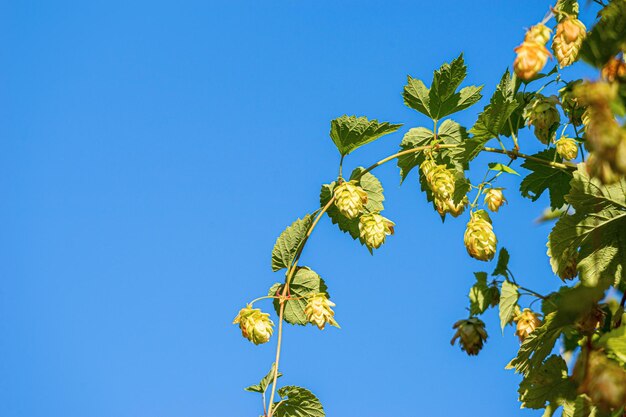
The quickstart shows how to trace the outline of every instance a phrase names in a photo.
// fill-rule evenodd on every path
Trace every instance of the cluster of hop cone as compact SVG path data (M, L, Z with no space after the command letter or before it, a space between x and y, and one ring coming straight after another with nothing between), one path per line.
M554 143L558 154L566 160L577 159L579 147L583 144L565 136L556 141L556 130L560 124L560 116L556 105L561 105L571 124L584 129L584 145L592 152L585 164L589 174L606 184L615 183L621 176L626 175L626 130L619 125L611 108L618 94L618 81L626 79L626 65L623 56L613 57L601 71L601 80L593 82L577 81L560 90L559 97L536 94L526 109L524 118L535 128L535 136L544 144ZM540 23L527 30L523 43L514 49L517 55L513 65L516 76L525 81L532 81L545 66L551 55L546 46L554 32L544 24ZM585 25L576 17L555 11L558 23L552 41L554 56L561 68L567 67L576 61L582 44L587 34Z

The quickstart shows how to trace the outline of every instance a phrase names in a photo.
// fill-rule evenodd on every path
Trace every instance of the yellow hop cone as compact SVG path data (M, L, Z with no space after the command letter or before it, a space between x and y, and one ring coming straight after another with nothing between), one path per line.
M455 178L453 173L444 165L437 165L429 170L426 177L430 188L433 194L438 198L442 200L446 200L452 197L455 189Z
M367 193L360 187L351 182L344 182L336 187L334 191L335 205L340 212L348 219L353 219L359 216L362 211L364 206L367 202L368 198Z
M603 79L609 82L613 82L617 80L621 80L626 79L626 63L623 58L618 58L614 57L606 63L604 67L602 68L601 75Z
M546 97L538 93L525 109L524 115L527 120L529 125L533 125L535 129L534 131L535 135L542 143L547 144L551 141L555 134L560 122L560 115L556 107L559 99L555 96Z
M252 342L257 345L268 342L273 332L273 323L270 319L268 313L262 313L260 309L254 309L249 305L240 310L233 322L233 324L239 324L243 336Z
M462 350L466 352L469 355L477 355L483 346L488 337L488 335L485 329L485 325L483 321L474 317L467 319L458 321L453 325L453 329L456 329L456 332L450 343L454 345L457 339L461 339L459 343Z
M392 235L394 232L394 228L395 224L378 213L363 214L359 220L359 227L360 237L363 243L370 249L378 249L385 241L387 235Z
M432 160L431 159L427 159L420 165L420 169L423 175L427 178L432 170L436 167L436 163Z
M595 350L590 350L587 355L583 351L579 356L574 369L574 377L581 382L578 389L579 393L586 394L594 405L604 411L614 410L626 405L626 372L618 363L607 357L605 353Z
M544 45L549 41L552 30L543 24L539 23L539 24L533 26L526 32L525 36L524 41L529 42L533 42Z
M453 198L443 200L435 197L435 206L439 214L442 216L449 214L456 218L464 212L469 202L467 196L464 196L462 200L458 204L454 204Z
M620 175L614 170L609 162L605 160L600 159L595 153L590 153L585 163L586 169L588 174L592 177L599 179L601 183L606 184L612 184L620 180Z
M535 329L541 325L541 322L535 313L530 310L526 308L518 315L514 318L514 322L517 323L516 331L515 333L518 337L521 343L523 342L527 336L531 334Z
M327 323L339 328L338 324L334 319L334 311L330 308L336 305L328 299L326 293L318 293L309 296L304 312L309 322L315 325L322 331Z
M556 26L556 33L553 40L552 47L560 67L563 68L572 64L577 59L579 50L586 35L586 27L581 21L576 18L570 17L566 17Z
M486 189L485 194L484 202L491 212L497 212L499 209L506 201L500 188L491 188L487 190Z
M565 137L561 137L556 143L556 150L559 155L563 158L567 160L572 160L577 158L578 154L578 146L577 142L573 139Z
M493 231L491 221L486 211L479 210L471 214L470 222L468 222L464 236L464 241L468 254L477 260L486 261L493 259L496 252L497 242L497 238Z
M513 50L517 55L513 65L516 75L520 78L527 81L531 79L544 68L548 59L551 55L545 45L550 38L551 30L541 23L530 28L526 33L523 43Z

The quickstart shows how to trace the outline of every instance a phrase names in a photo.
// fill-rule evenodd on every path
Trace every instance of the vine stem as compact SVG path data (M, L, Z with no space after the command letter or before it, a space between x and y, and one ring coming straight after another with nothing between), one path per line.
M272 417L276 409L273 403L276 391L280 357L281 353L285 304L288 299L289 290L289 286L297 267L298 261L309 238L322 217L328 210L334 202L336 197L332 196L324 207L319 211L308 229L306 234L297 250L292 263L288 270L286 282L280 297L279 321L278 328L276 354L271 393L267 410L266 417ZM364 170L354 179L358 180L365 174L386 163L399 157L423 151L429 149L452 149L461 145L456 144L437 144L416 147L398 152L380 160ZM483 147L482 151L504 154L513 159L519 157L535 161L556 168L563 169L576 170L575 164L568 164L553 162L527 155L518 152L487 147Z

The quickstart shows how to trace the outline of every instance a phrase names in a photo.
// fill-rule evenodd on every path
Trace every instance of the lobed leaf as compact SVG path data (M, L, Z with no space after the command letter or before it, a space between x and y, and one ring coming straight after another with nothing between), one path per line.
M285 301L283 317L286 322L296 325L305 325L309 323L304 312L307 304L306 296L316 293L326 293L329 297L326 284L322 278L316 273L307 267L298 267L292 279L289 287L290 293L293 298L302 298L300 299L293 299ZM269 290L268 295L275 295L280 291L282 291L283 285L279 283L275 283ZM278 299L274 299L273 305L278 315L280 311L280 303Z
M359 117L345 115L331 121L331 125L330 136L342 156L349 154L356 149L381 137L390 133L394 132L400 128L403 124L392 124L388 122L378 122L378 120L368 120L367 117Z
M522 407L534 409L540 409L546 407L548 403L557 404L561 404L565 401L573 401L576 397L576 385L568 376L568 369L566 364L562 357L557 355L552 355L542 364L538 368L531 371L521 382L518 391Z
M565 195L569 192L572 175L570 171L551 167L527 158L521 166L531 171L522 181L520 185L520 191L523 196L535 201L547 190L549 191L551 208L557 209L563 206L565 202ZM532 157L552 162L562 162L562 158L557 155L555 148L551 148L532 155Z
M324 417L325 413L321 403L317 397L310 391L304 388L296 386L286 386L279 389L278 393L283 400L275 404L276 407L273 415L277 417Z

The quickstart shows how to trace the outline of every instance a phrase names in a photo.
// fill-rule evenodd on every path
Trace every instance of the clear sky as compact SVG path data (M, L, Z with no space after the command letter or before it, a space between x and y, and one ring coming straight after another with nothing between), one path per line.
M258 382L272 363L275 344L253 346L231 322L238 310L283 277L270 271L270 255L274 240L287 224L317 207L320 184L334 179L339 157L328 135L330 120L346 113L407 124L400 131L348 156L345 169L371 163L394 152L407 128L428 124L428 119L403 106L401 93L407 74L430 81L433 69L463 52L470 71L466 84L485 84L485 100L454 118L469 127L492 92L527 27L542 19L550 1L175 1L2 1L0 6L0 417L258 417L261 400L242 388ZM519 377L503 368L519 347L510 327L502 337L495 310L485 315L490 337L480 356L471 358L449 343L454 321L466 317L467 294L475 272L494 268L468 258L462 240L466 217L442 225L421 194L413 174L401 188L397 168L390 163L375 172L386 187L386 216L397 222L396 233L374 257L324 219L301 260L327 281L342 329L285 328L282 383L306 386L321 398L329 417L538 415L518 408L516 391ZM509 202L493 219L500 242L511 251L511 266L519 281L543 293L559 287L559 280L551 273L544 250L549 227L532 223L548 203L532 204L517 194L518 177L503 180ZM538 141L528 134L521 138L523 150L536 151Z

